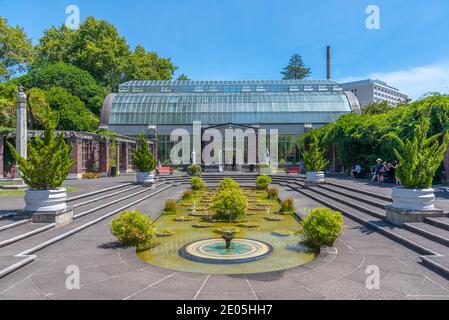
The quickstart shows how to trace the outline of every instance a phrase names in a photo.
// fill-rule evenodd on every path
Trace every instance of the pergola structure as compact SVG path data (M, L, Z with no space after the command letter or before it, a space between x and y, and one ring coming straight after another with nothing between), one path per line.
M68 179L81 179L83 175L88 172L98 173L105 177L111 173L111 164L115 164L117 172L122 173L134 172L134 167L131 155L131 151L136 148L137 140L136 138L118 135L111 136L100 134L96 134L85 132L66 131L60 132L56 134L63 134L66 141L73 146L72 156L75 163L71 169ZM0 135L0 177L4 177L5 171L4 156L5 154L6 140L16 138L13 132L8 134ZM43 136L43 131L28 131L28 140L32 139L38 136ZM114 143L116 147L116 159L111 159L111 147ZM154 153L156 149L155 141L149 141L151 147Z

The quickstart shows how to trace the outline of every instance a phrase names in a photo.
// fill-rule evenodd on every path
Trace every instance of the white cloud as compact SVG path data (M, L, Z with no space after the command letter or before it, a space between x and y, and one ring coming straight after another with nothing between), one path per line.
M449 62L417 67L410 69L393 71L391 72L383 72L373 73L361 78L349 77L350 78L341 79L341 82L346 82L369 78L372 79L379 79L407 94L413 99L417 99L429 92L449 93Z

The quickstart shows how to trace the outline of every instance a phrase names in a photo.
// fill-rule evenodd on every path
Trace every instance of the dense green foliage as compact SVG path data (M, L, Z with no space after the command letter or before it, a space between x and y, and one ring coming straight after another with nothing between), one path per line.
M71 156L72 147L67 145L62 134L55 138L56 125L54 121L47 121L44 136L43 138L37 137L28 146L28 156L27 160L23 158L16 152L15 148L12 144L8 143L9 148L17 162L21 171L23 180L33 189L38 190L55 190L61 187L69 173L70 169L74 163Z
M240 189L240 186L234 179L230 178L226 178L222 180L221 179L219 186L219 191L226 190Z
M429 137L443 132L449 122L449 96L434 95L393 109L385 113L373 115L367 114L362 115L350 114L345 115L335 122L302 136L300 145L305 145L311 136L316 136L323 147L330 149L336 147L338 159L347 171L358 163L368 172L371 165L379 158L392 163L395 159L394 150L398 148L398 142L386 135L391 132L396 134L402 139L411 139L416 125L422 115L427 115L430 120ZM436 173L436 178L441 177L441 169Z
M0 16L0 82L11 79L11 77L26 71L29 64L32 63L35 57L35 52L33 48L32 43L25 33L22 28L9 26L7 20Z
M157 161L154 157L152 153L148 142L146 136L142 133L139 137L139 143L137 149L132 151L132 157L133 161L139 172L145 173L152 173L156 169L157 165Z
M136 247L138 251L147 250L150 246L152 238L153 240L155 226L147 215L145 215L138 211L125 211L115 218L114 218L110 227L111 233L124 245Z
M169 59L160 59L156 53L146 52L143 47L137 46L135 50L131 51L124 37L120 35L113 25L104 20L98 20L89 16L80 26L79 30L72 30L64 26L58 28L54 27L46 30L37 47L39 58L44 61L53 62L63 62L72 64L90 73L100 85L114 89L120 82L132 79L151 80L167 80L171 79L176 68Z
M74 96L64 89L59 87L55 87L45 91L45 99L51 109L59 118L59 129L64 130L95 132L98 127L99 122L93 113L88 110L84 104L78 97Z
M318 250L324 246L332 246L343 231L343 215L339 212L335 212L327 208L318 208L311 211L309 215L304 219L301 225L301 229L299 233L302 244L313 250Z
M272 181L272 180L269 176L265 175L260 175L262 176L258 176L256 180L256 187L260 190L267 190L270 185Z
M413 138L404 140L400 138L397 134L393 133L388 134L389 137L394 139L398 144L399 148L395 150L395 155L400 164L397 170L396 174L404 187L416 189L425 188L430 188L435 174L443 160L449 144L449 132L446 130L444 134L440 133L428 138L428 133L430 125L430 119L424 115L415 127Z
M196 177L200 177L202 174L202 169L200 165L196 164L193 164L189 166L187 170L189 175L189 176Z
M246 210L248 206L248 201L247 199L239 188L226 188L219 191L214 197L212 201L212 205L209 207L213 210L215 219L221 221L234 221L238 220L242 218L246 215Z
M367 105L362 109L362 113L370 115L383 114L387 112L392 110L394 107L390 105L387 101L384 101L380 102L374 102Z
M298 80L303 79L309 77L311 73L311 69L306 67L301 56L298 54L294 54L291 58L288 65L281 71L284 80Z
M203 190L205 186L205 182L199 177L194 177L190 179L190 183L192 188L192 190L197 191Z
M320 148L318 139L313 135L307 149L303 151L302 155L305 167L308 172L319 172L325 169L329 165L329 161L325 160L325 151Z
M23 84L26 88L32 88L34 87L46 90L56 87L60 87L65 89L72 95L77 97L82 100L89 110L97 116L99 116L101 107L108 90L98 85L94 78L87 72L75 66L65 63L59 62L53 64L49 63L45 63L33 65L30 71L24 79Z

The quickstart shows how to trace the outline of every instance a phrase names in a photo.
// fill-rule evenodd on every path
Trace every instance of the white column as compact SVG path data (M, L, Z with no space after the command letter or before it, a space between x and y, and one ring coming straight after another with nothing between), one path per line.
M16 109L17 113L16 120L16 150L19 155L25 159L27 159L27 140L28 136L27 131L27 115L26 111L27 101L27 97L23 90L22 84L21 86L20 84L19 89L17 96L17 105ZM18 165L18 172L20 175L20 168Z

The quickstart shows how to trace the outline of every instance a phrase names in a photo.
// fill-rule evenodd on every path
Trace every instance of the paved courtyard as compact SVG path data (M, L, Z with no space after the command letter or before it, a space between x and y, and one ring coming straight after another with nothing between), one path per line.
M36 253L37 258L35 262L0 280L0 299L142 299L199 300L204 299L251 300L284 299L292 300L305 299L449 299L449 281L420 264L419 254L349 219L345 219L345 232L335 247L324 252L312 263L285 271L254 275L224 276L177 272L148 265L136 257L134 249L117 247L108 229L111 217L79 232ZM153 212L153 217L162 210L164 198L180 196L185 187L179 186L164 191L132 208L146 212ZM65 274L67 267L73 265L80 268L81 289L77 290L67 290L66 285L67 275ZM369 290L366 285L368 277L367 270L371 266L377 266L380 271L380 289ZM296 205L302 204L302 208L320 205L283 187L282 193L290 192L295 198ZM32 247L33 243L27 244L26 239L21 248Z

